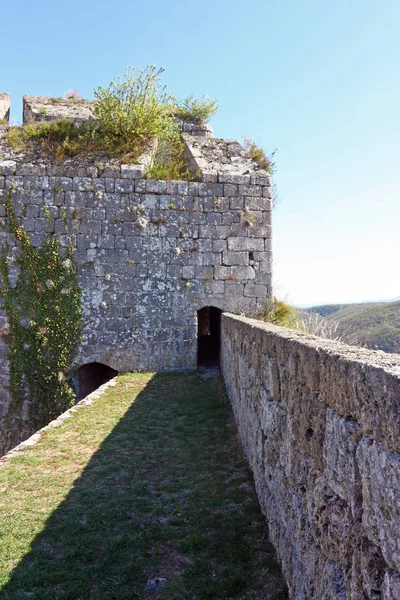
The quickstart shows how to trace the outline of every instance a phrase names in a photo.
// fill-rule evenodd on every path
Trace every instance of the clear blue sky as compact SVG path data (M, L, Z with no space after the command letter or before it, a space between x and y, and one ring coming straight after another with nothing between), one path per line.
M18 0L1 3L1 48L0 90L12 93L13 119L20 121L22 94L59 96L72 87L91 98L94 86L106 85L129 65L143 67L150 63L167 68L164 79L178 96L206 93L219 99L220 111L212 123L218 137L253 138L269 151L278 148L276 181L280 196L274 219L275 286L276 294L299 304L366 300L399 296L400 232L400 2L396 0L339 0L332 2L317 0L208 0L107 1L29 2Z

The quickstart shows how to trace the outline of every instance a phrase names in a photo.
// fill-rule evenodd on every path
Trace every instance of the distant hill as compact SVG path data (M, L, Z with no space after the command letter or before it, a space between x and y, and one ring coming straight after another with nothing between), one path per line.
M393 302L380 302L353 304L337 304L317 306L307 309L308 311L315 312L330 319L339 321L343 329L350 330L357 338L361 344L374 349L379 349L393 353L400 353L400 301Z

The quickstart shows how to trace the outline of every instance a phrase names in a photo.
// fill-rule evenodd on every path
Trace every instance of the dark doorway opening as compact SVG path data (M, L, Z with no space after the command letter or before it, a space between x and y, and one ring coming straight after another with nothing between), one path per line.
M197 357L198 367L212 367L219 366L220 359L221 337L221 317L222 311L215 307L209 306L201 309L197 312L198 318L198 352Z
M119 372L106 365L95 362L81 366L74 374L73 379L73 383L78 401L80 400L117 375Z

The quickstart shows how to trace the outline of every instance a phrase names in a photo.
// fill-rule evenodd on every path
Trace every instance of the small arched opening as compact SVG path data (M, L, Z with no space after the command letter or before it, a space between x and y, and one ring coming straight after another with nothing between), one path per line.
M197 361L198 367L212 367L219 366L220 359L221 339L221 318L222 310L212 306L208 306L201 309L197 312L198 322L198 344Z
M76 394L77 400L78 402L80 400L117 375L118 375L118 371L108 366L101 363L94 362L82 366L75 372L72 379Z

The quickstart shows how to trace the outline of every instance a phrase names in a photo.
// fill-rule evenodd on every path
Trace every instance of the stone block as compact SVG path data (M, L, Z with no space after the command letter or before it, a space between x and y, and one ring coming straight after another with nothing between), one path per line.
M243 237L232 237L227 239L228 245L228 250L236 252L245 251L264 251L264 240L262 239Z
M222 266L216 266L214 269L214 278L218 280L227 279L230 277L231 273L230 267Z
M136 164L122 164L120 168L121 170L121 179L139 179L143 177L146 168L142 165Z
M228 266L238 265L245 266L249 265L249 256L248 252L232 252L226 251L228 252L223 252L222 257L222 264Z
M272 183L271 182L271 176L267 176L263 177L256 177L255 182L258 185L271 187Z
M183 266L182 269L182 277L185 279L193 279L195 276L195 267L193 266Z
M212 280L204 282L204 284L206 293L213 297L216 296L223 296L225 291L225 282L221 280L218 281Z
M218 173L218 183L224 183L244 185L250 185L250 175L240 175L233 173L226 172Z
M115 192L123 194L124 193L133 193L135 189L135 184L133 183L135 182L130 179L115 179Z
M247 284L245 285L244 296L247 297L257 297L258 301L263 300L267 300L268 294L268 286L264 285L256 284Z
M213 252L204 252L203 255L203 259L202 264L205 266L217 266L221 265L222 259L221 253Z
M0 123L4 124L8 124L9 123L10 111L10 95L7 93L2 92L4 93L0 93Z
M382 589L382 600L398 600L400 597L400 574L396 572L392 571L387 571L385 574L384 581Z
M207 223L210 225L221 225L222 223L222 217L221 213L208 213L207 216Z
M97 246L98 248L107 249L114 249L115 247L115 237L112 235L98 235L97 240Z
M207 170L207 165L203 168L202 173L201 180L204 182L209 182L207 183L213 182L217 182L218 178L218 176L216 172L209 171L205 171L206 168Z
M31 96L27 95L23 97L23 125L39 121L51 121L63 119L69 120L76 124L86 121L93 116L93 101L80 99L80 100L60 98L56 98L45 96Z
M272 200L273 196L272 188L270 187L264 187L263 190L263 198L267 198Z
M352 507L353 516L359 516L361 507L361 482L356 457L356 453L360 432L360 428L357 422L351 419L345 419L331 409L327 409L325 434L323 450L323 454L325 466L324 471L328 483L331 488Z
M261 226L256 224L256 225L248 228L248 235L249 237L258 238L271 238L272 234L271 227L270 225L261 225Z
M369 539L381 548L383 556L389 566L400 571L400 454L383 452L382 445L369 438L360 442L356 453L362 486L362 521L363 527Z
M0 162L0 175L5 176L10 176L15 174L17 165L16 161L10 160L3 160L1 161Z
M229 198L230 202L230 209L233 210L242 210L244 207L244 197L242 196L238 196L240 197L234 196L236 197L231 197Z
M261 186L256 185L242 184L243 185L239 185L239 195L243 196L262 197L263 189Z
M166 181L152 180L147 180L145 185L146 193L164 194L166 191L166 185L167 187Z
M238 195L238 189L239 191L238 185L230 184L224 184L224 194L222 194L226 197L234 197Z
M216 240L212 241L212 251L215 252L222 252L227 250L227 241L225 240Z
M253 197L245 196L244 203L245 207L249 210L254 211L266 211L270 212L272 209L272 201L267 198Z

